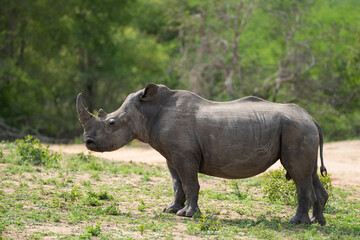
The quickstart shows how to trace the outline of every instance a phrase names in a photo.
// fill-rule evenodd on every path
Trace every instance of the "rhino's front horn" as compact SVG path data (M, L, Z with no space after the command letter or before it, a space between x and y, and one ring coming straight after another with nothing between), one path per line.
M80 92L77 97L76 106L76 107L78 114L79 119L82 125L84 125L87 121L95 116L86 110L83 104L82 98L82 94Z

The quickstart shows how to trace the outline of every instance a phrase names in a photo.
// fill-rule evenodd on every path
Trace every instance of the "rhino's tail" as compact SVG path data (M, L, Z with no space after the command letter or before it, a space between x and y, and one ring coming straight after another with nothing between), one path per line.
M325 177L327 174L327 170L324 165L323 156L323 133L321 128L318 123L314 120L314 122L318 130L319 134L319 138L320 152L320 157L321 161L320 172L323 177Z

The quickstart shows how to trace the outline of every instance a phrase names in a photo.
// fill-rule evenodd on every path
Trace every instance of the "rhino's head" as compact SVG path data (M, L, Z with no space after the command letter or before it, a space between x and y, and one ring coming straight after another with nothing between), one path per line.
M135 138L134 128L132 120L130 116L129 102L130 102L129 96L121 107L117 111L107 114L104 110L100 109L97 117L86 110L83 104L81 92L77 98L76 106L78 114L79 119L84 129L84 141L86 146L89 150L102 152L107 151L112 151L117 149L123 146L128 143Z
M154 84L149 84L146 88L135 93L130 94L119 109L111 113L107 114L104 110L100 109L97 116L94 115L87 111L83 104L81 92L77 97L76 106L79 119L84 129L84 142L89 150L101 152L108 151L112 151L120 148L135 138L142 140L144 140L146 134L146 130L144 130L146 123L146 118L141 111L145 111L151 109L152 113L153 108L144 107L144 103L149 103L157 94L159 86Z

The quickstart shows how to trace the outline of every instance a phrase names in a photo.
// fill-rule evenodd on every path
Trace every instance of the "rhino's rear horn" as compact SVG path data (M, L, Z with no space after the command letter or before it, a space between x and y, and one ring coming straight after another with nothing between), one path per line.
M80 92L77 97L76 106L76 107L78 114L79 119L82 125L84 125L87 121L95 116L86 110L83 104L82 98L82 94Z
M98 113L98 117L102 118L106 117L107 113L102 109L99 109Z

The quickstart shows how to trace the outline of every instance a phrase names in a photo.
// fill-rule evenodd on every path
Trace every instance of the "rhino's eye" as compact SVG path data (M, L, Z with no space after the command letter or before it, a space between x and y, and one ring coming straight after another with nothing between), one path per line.
M115 125L115 119L109 119L108 122L109 125L111 126Z

